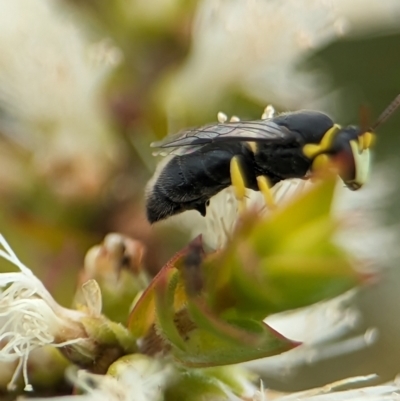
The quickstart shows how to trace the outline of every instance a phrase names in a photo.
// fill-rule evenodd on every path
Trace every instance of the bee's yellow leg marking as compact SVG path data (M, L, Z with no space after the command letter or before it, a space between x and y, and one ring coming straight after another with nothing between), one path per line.
M239 158L236 156L231 159L230 168L231 182L235 192L235 195L239 203L241 211L245 210L245 198L246 188L244 176L241 168Z
M324 154L317 155L312 164L312 170L315 171L322 171L328 167L330 163L329 157L325 154Z
M306 144L303 148L303 152L306 157L310 159L312 159L322 152L321 147L319 144Z
M252 152L255 153L257 152L257 144L254 142L247 142L247 143L249 146Z
M318 144L307 144L303 147L303 151L304 155L310 159L314 159L317 155L326 151L330 149L334 138L336 134L341 128L338 124L334 124L324 135L320 143Z
M260 192L263 194L266 205L271 209L276 208L276 204L272 193L270 184L266 176L260 176L258 178L257 176L257 181Z

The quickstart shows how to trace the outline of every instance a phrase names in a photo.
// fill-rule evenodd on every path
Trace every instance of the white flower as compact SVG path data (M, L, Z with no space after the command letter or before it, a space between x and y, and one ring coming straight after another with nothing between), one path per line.
M91 44L79 20L65 5L49 0L15 0L0 2L0 99L0 132L31 153L35 173L44 175L52 181L54 190L66 195L85 196L97 190L114 159L115 144L107 125L107 121L99 101L99 93L109 73L122 57L120 50L114 47L107 38ZM15 152L15 147L9 146L6 151L20 160L25 153Z
M361 189L357 191L349 191L340 183L337 187L333 204L333 215L340 221L340 228L337 233L336 238L337 243L355 257L363 261L363 271L381 269L386 267L400 254L395 240L398 235L398 227L395 223L385 221L384 214L388 201L392 197L394 189L391 183L395 182L394 171L390 165L382 167L376 167L372 173L368 183Z
M0 250L0 256L17 267L20 272L0 273L0 280L0 322L0 363L19 361L8 387L12 389L15 385L15 381L22 370L26 391L33 389L29 383L27 368L29 354L34 350L50 344L55 347L60 347L84 341L80 336L80 326L75 324L85 315L81 312L64 308L57 303L38 278L19 260L2 235L0 235L0 245L4 248Z
M360 387L376 379L376 375L369 375L349 378L332 383L319 388L315 388L305 391L286 394L281 394L277 392L269 390L264 390L262 384L260 390L253 399L253 401L265 401L272 399L279 401L367 401L393 401L400 400L400 390L399 383L395 381L381 385L365 387Z
M85 371L70 371L68 376L70 380L74 385L82 390L85 393L81 395L76 395L42 398L34 398L38 401L119 401L126 401L135 400L126 388L113 377L106 375L98 375L89 373ZM24 396L19 399L19 401L27 400Z
M67 371L70 381L84 392L84 395L47 398L36 398L37 401L51 400L54 401L104 401L161 401L164 397L163 392L167 386L171 384L177 373L171 364L148 356L138 354L124 357L117 361L111 366L107 375L95 375L82 370L77 372L71 369Z
M359 333L360 326L363 321L361 313L354 306L354 300L355 291L351 291L331 300L318 303L314 305L296 310L272 315L265 319L266 323L285 336L303 343L298 347L283 354L246 363L245 366L257 372L264 377L282 379L292 375L304 365L314 364L320 361L337 357L341 355L349 354L376 344L379 334L377 329L373 327L368 328L364 333Z

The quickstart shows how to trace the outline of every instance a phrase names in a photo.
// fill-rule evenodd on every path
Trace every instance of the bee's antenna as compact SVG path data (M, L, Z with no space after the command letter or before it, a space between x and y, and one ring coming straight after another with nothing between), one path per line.
M395 111L399 108L400 104L400 93L387 107L381 114L373 125L372 124L371 130L374 131L377 127L381 125L388 120Z

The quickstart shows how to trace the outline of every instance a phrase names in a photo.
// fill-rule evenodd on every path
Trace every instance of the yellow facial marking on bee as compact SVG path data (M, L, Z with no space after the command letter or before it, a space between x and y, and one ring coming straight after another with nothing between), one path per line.
M230 168L231 182L234 189L235 195L240 204L240 208L244 211L245 205L245 196L246 190L245 181L240 164L239 158L235 156L231 160L230 164Z
M320 143L318 144L307 144L303 147L303 151L304 155L311 159L315 158L318 155L330 149L334 138L337 133L341 128L339 124L334 124L324 135Z
M369 132L367 131L358 137L358 146L361 152L368 149L372 148L372 147L375 143L375 135L373 132Z
M369 149L374 146L376 138L376 136L374 133L370 132L366 132L362 135L364 138L364 150Z
M354 159L355 169L355 175L354 179L351 183L356 187L360 187L365 184L368 178L370 169L370 150L367 148L360 153L357 141L353 140L349 142L351 147Z
M365 147L364 134L358 137L358 147L360 152L364 150Z
M337 133L341 128L341 126L337 124L334 124L324 135L320 143L320 145L322 149L322 151L326 151L330 149L335 136Z
M271 186L266 176L260 176L258 178L257 176L257 181L260 192L263 194L266 205L271 209L276 208L276 204L274 200L273 195L271 190Z
M372 132L364 132L363 134L358 137L358 144L360 152L372 148L375 143L376 135Z

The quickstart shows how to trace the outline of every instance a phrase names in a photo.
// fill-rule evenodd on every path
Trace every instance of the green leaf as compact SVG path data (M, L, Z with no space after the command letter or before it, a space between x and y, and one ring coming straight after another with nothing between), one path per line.
M175 289L177 288L179 277L179 272L175 269L170 269L164 271L157 281L155 289L156 310L158 331L164 339L165 339L170 343L181 350L185 350L186 346L175 324L174 301Z
M212 330L196 329L190 332L187 336L185 351L175 350L174 355L179 361L188 366L194 366L198 367L205 366L217 366L221 365L234 364L279 354L295 347L299 343L292 342L280 335L265 324L259 323L262 332L256 336L250 337L251 332L247 332L247 335L243 337L243 342L235 344L227 341L223 336L216 334ZM257 338L257 343L245 341L249 338Z
M186 256L197 249L202 254L198 241L176 255L157 275L132 312L131 319L145 318L145 324L139 323L140 330L135 331L145 337L150 333L148 344L158 342L153 333L161 340L161 350L169 352L184 365L202 367L232 364L279 354L298 345L285 338L262 322L269 314L302 307L341 294L359 282L359 277L353 268L351 258L335 244L334 238L338 225L330 215L331 205L336 179L328 176L325 180L267 217L251 214L243 216L242 223L225 250L206 256L205 260L199 257L199 265L186 269ZM192 288L189 273L195 275L195 285L201 283L197 290L186 293L186 288Z
M336 179L332 177L328 177L318 185L279 209L268 218L261 219L257 216L248 216L236 233L231 243L221 252L205 262L205 273L208 291L207 296L209 306L223 318L246 316L255 319L261 319L272 313L300 307L338 295L359 283L359 277L353 268L349 256L333 242L338 225L330 215L331 206Z

